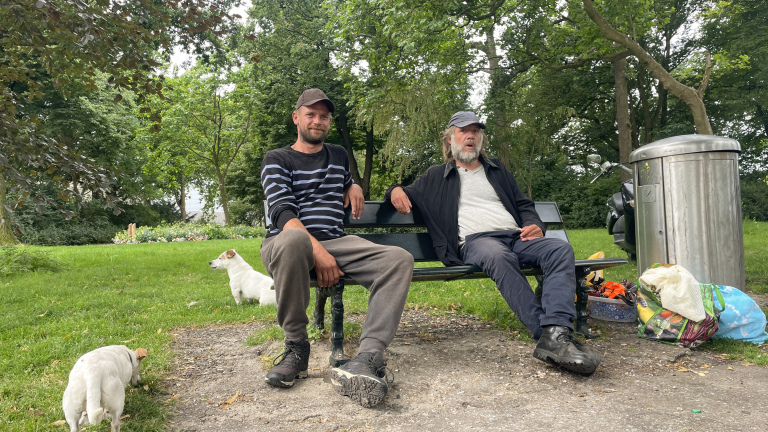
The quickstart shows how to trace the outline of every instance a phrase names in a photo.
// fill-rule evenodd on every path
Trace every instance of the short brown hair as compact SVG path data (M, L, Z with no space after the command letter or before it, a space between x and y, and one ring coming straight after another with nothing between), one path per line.
M451 138L455 131L457 127L455 126L450 126L446 130L442 132L442 139L441 139L444 162L455 162L454 156L453 156L451 148ZM489 144L489 141L486 134L481 129L481 145L480 156L486 158L488 157L485 150Z

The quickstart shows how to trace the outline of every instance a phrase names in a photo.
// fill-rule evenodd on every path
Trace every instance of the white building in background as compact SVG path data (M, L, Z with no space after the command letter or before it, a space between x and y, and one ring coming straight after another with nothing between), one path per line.
M198 189L192 188L188 191L188 195L186 201L187 216L191 222L193 222L201 219L204 215L202 211L204 204L202 201ZM225 218L223 210L221 207L217 207L214 212L213 217L213 222L223 226L225 223Z

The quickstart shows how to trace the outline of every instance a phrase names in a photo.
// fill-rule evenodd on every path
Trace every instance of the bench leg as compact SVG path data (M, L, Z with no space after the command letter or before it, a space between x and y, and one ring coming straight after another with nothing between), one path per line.
M586 274L582 274L583 272L577 270L576 305L576 312L577 316L576 321L574 324L576 334L580 334L586 338L595 338L600 336L599 334L590 332L587 322L589 316L588 309L588 293L590 289L587 285L585 280Z
M343 348L344 332L343 328L344 316L343 293L344 289L344 282L340 281L333 288L331 299L332 331L331 336L332 352L329 358L329 362L332 367L338 367L350 361L348 357L344 355Z
M316 301L313 313L314 321L314 327L320 330L324 330L324 325L325 307L327 299L331 296L332 289L325 287L315 287Z

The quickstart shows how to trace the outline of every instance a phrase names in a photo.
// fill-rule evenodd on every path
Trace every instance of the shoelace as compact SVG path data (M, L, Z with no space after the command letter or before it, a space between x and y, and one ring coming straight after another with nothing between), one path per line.
M394 382L394 375L392 371L387 366L386 362L381 366L377 368L374 363L375 357L372 356L367 359L367 362L369 369L373 370L378 377L382 371L384 375L384 379L387 384Z
M285 351L276 357L273 361L273 366L280 364L284 359L288 363L287 365L291 366L295 366L299 364L301 360L301 357L298 350L293 347L288 347ZM289 357L290 354L293 354L293 356Z
M558 335L557 340L561 342L563 342L563 341L572 343L578 347L584 346L583 345L578 339L574 337L572 333L568 332L565 332Z

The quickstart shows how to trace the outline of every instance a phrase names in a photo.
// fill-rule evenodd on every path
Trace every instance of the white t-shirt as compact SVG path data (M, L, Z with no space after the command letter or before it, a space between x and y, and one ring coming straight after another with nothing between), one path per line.
M474 170L469 170L457 166L460 182L460 190L458 210L458 223L459 243L460 247L464 245L466 237L475 233L510 230L521 230L514 218L506 209L487 178L483 165Z

